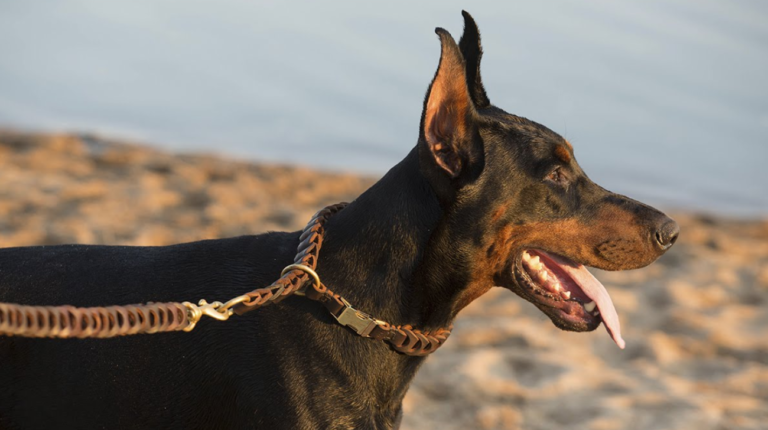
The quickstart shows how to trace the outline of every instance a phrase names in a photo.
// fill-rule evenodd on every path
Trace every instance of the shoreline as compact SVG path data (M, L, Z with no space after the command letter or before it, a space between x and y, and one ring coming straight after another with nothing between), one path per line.
M32 127L20 127L0 125L0 138L14 136L23 139L61 137L65 136L78 139L93 145L120 146L139 148L150 152L182 157L210 157L226 162L242 163L254 165L310 170L320 174L335 174L350 175L373 180L382 176L403 157L393 157L391 164L380 170L373 172L362 169L355 170L354 166L338 168L328 166L292 162L276 159L262 159L247 151L240 155L214 150L192 148L188 149L181 149L167 142L156 142L151 140L106 132L81 131L62 128L39 129ZM738 221L757 221L768 218L768 206L752 201L733 201L729 203L721 200L717 205L699 196L681 205L668 196L649 195L649 190L642 187L630 188L617 189L611 188L628 180L615 177L615 171L613 176L604 177L596 182L607 184L611 190L640 200L671 214L683 213L687 214L692 213L705 217ZM652 178L638 178L637 183L642 184L643 180L652 180ZM405 156L407 150L400 155ZM215 143L208 146L216 147Z
M454 332L442 349L427 359L405 399L403 429L594 429L761 429L768 418L768 218L746 220L691 211L670 212L682 227L679 242L654 264L642 269L623 272L592 271L608 288L618 311L628 349L619 351L601 327L590 333L561 332L536 308L510 292L496 288L466 308L456 321ZM328 204L351 200L375 182L375 178L348 173L335 173L271 163L244 162L213 155L171 153L149 147L75 135L16 132L0 129L0 247L79 243L122 245L159 245L280 230L300 230L315 211Z

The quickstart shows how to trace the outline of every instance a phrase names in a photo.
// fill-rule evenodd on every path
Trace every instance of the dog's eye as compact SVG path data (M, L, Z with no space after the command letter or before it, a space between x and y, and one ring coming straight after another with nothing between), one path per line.
M567 185L568 180L566 176L560 167L557 167L548 175L546 179L551 181L559 185Z

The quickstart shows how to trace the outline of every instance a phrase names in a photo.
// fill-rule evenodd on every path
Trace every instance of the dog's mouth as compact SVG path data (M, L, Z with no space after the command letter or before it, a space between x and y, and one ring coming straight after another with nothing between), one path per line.
M515 260L514 271L521 296L539 307L560 328L573 331L591 331L598 327L602 321L611 337L620 348L624 349L625 343L621 336L619 319L611 299L605 287L582 265L562 256L535 249L528 249L521 252Z

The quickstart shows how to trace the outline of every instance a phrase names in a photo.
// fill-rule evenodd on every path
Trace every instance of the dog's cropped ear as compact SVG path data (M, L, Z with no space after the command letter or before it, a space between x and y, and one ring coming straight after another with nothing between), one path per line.
M461 11L464 18L464 32L459 43L460 50L466 63L466 74L469 91L476 108L483 108L489 106L490 102L483 85L480 72L480 64L483 53L478 26L470 14L465 11Z
M464 62L459 49L451 35L444 29L438 28L435 31L441 40L441 56L437 72L431 84L425 101L422 125L423 137L436 163L451 177L455 178L459 175L469 156L471 136L470 124L474 109L467 87Z

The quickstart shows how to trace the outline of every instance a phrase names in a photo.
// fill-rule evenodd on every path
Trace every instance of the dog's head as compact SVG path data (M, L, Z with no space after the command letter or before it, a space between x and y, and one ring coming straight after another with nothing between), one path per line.
M583 266L590 266L606 270L634 269L650 264L674 243L678 234L678 225L658 210L621 195L609 192L591 181L577 163L572 145L558 134L535 122L509 114L491 104L484 88L480 74L481 47L478 29L470 15L464 12L465 30L458 46L447 30L436 29L442 48L439 66L425 98L418 148L421 172L428 180L454 225L452 229L470 245L457 250L471 266L467 289L459 306L463 306L495 285L504 286L538 307L561 329L579 331L594 330L602 321L618 345L623 347L616 311L605 289Z

